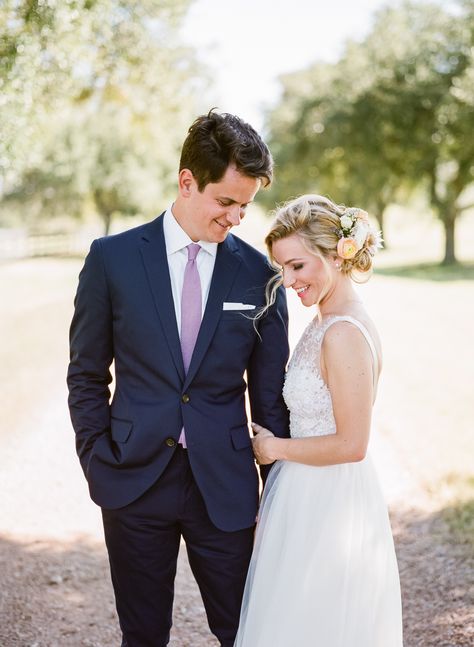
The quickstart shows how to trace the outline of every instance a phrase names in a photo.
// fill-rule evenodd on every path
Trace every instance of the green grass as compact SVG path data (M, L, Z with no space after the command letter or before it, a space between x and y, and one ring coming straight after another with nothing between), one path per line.
M449 492L450 499L450 503L443 509L442 516L448 527L453 541L466 545L474 552L474 477L467 477L456 474L451 474L443 480L441 487Z
M414 279L440 282L461 281L474 281L474 263L459 263L454 265L444 266L438 263L421 263L419 264L394 266L377 268L375 273L385 276L392 276L407 279Z

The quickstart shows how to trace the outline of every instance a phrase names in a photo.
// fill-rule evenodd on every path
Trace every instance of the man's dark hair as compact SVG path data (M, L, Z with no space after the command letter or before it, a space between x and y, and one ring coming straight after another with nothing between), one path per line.
M216 183L220 181L230 165L235 165L236 169L245 176L259 178L264 181L264 186L268 186L272 182L273 172L273 161L270 151L254 128L236 116L228 113L218 114L212 109L207 115L203 115L197 118L190 127L182 148L179 170L186 168L190 170L197 182L199 191L202 192L208 183Z

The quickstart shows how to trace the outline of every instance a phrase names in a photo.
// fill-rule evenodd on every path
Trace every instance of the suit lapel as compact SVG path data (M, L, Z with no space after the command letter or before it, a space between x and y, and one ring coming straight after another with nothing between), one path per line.
M187 375L185 380L184 389L189 385L196 373L202 361L211 341L222 313L223 302L231 287L241 263L241 258L233 238L230 234L223 243L219 243L206 307Z
M172 357L181 380L184 380L184 369L173 298L163 230L163 214L148 226L142 236L141 252L151 291L155 305Z

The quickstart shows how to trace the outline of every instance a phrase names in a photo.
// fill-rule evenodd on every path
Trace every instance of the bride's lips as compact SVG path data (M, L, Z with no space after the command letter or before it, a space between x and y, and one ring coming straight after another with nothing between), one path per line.
M308 285L298 288L294 288L297 294L300 298L306 294L309 288L309 285Z

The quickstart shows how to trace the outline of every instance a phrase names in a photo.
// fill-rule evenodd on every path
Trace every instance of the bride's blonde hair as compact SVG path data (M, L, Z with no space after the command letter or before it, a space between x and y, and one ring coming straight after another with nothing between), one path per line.
M314 194L307 194L291 200L276 209L274 213L274 220L265 241L271 262L278 269L273 256L272 249L275 242L296 234L300 237L308 252L320 258L327 273L327 279L318 300L317 307L324 300L331 288L331 278L330 267L328 259L340 256L338 252L338 244L341 238L341 218L351 212L357 210L341 205L337 205L326 197ZM372 258L374 251L374 236L371 232L364 243L352 258L340 258L340 271L357 282L363 282L369 278L372 267ZM262 316L275 301L277 289L282 285L283 278L280 270L268 283L266 289L266 304L258 316Z

